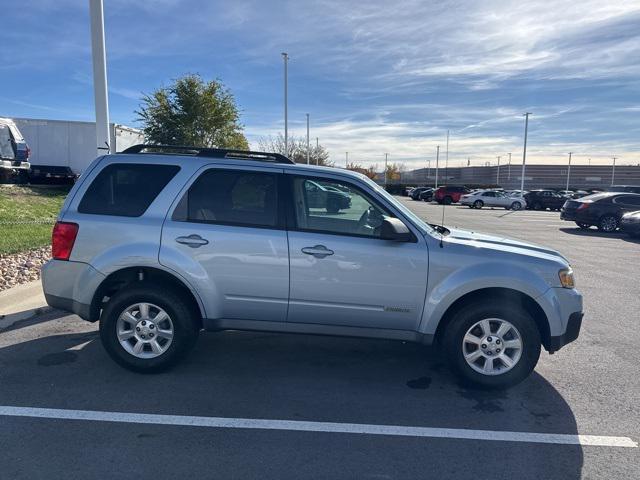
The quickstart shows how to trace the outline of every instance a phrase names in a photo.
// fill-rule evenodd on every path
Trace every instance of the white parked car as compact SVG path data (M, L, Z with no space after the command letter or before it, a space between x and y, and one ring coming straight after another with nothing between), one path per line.
M480 190L466 195L463 195L460 200L460 204L469 206L471 208L476 208L480 209L484 206L491 207L500 207L513 210L520 210L526 208L526 201L519 194L509 194L503 191L489 190Z

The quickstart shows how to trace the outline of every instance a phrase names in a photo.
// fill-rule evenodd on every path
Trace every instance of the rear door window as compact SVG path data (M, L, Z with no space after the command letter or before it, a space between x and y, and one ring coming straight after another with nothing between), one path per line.
M144 164L111 164L104 168L95 178L87 190L78 207L78 213L133 217L141 216L173 177L180 171L180 166L170 165Z

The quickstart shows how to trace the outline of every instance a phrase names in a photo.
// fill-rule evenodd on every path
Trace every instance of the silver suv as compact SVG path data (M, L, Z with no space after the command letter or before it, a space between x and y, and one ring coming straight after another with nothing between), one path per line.
M52 260L43 267L43 286L48 305L73 312L90 322L100 320L101 341L112 358L122 366L138 372L157 372L173 365L192 348L200 331L247 330L382 338L438 345L454 371L471 383L489 387L508 387L526 378L536 365L542 345L551 353L577 338L582 320L582 297L574 288L573 273L566 259L556 251L522 242L427 224L375 183L355 172L295 164L281 155L256 152L139 145L122 153L97 158L74 186L62 208L52 236ZM326 202L342 199L339 208L310 197L319 187L336 195L322 195Z

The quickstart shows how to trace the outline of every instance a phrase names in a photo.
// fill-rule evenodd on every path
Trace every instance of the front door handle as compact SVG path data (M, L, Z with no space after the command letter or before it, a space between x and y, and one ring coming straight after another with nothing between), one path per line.
M204 245L209 244L208 240L205 239L196 234L190 234L192 235L178 237L175 239L178 243L186 245L192 248L197 248Z
M321 259L334 254L334 252L323 245L316 245L312 247L305 247L300 250L304 253Z

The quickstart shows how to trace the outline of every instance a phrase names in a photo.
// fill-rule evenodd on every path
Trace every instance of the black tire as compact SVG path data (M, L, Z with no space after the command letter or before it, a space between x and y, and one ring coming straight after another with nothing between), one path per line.
M602 232L609 233L615 232L619 225L619 221L617 217L613 215L603 215L599 220L597 225L598 229Z
M519 383L529 376L537 364L541 349L541 337L535 321L525 309L518 305L508 302L484 302L473 303L463 307L457 311L446 326L441 343L450 368L465 382L477 387L501 389L513 386ZM490 318L499 318L507 320L519 331L522 342L522 351L518 362L509 370L504 373L493 375L482 374L473 369L465 360L463 352L463 339L468 330L478 321Z
M453 201L452 197L448 196L445 196L443 200L443 201L445 205L449 205L454 202Z
M140 373L155 373L167 370L179 362L195 344L200 330L197 314L187 301L166 286L154 284L142 283L130 288L125 288L117 292L109 301L102 313L100 320L100 335L103 346L114 361L125 368ZM171 343L165 352L154 358L144 359L136 357L125 350L118 340L116 327L118 318L127 307L140 302L145 302L153 304L165 310L173 323L174 335Z
M482 208L484 205L483 201L479 200L477 200L473 203L473 207L477 209L482 209Z
M590 228L591 226L590 224L579 222L575 222L577 226L581 229L586 230Z
M514 211L518 211L522 209L522 206L520 202L514 201L509 208L509 209Z
M543 210L543 207L541 203L539 202L535 202L532 208L535 210Z

